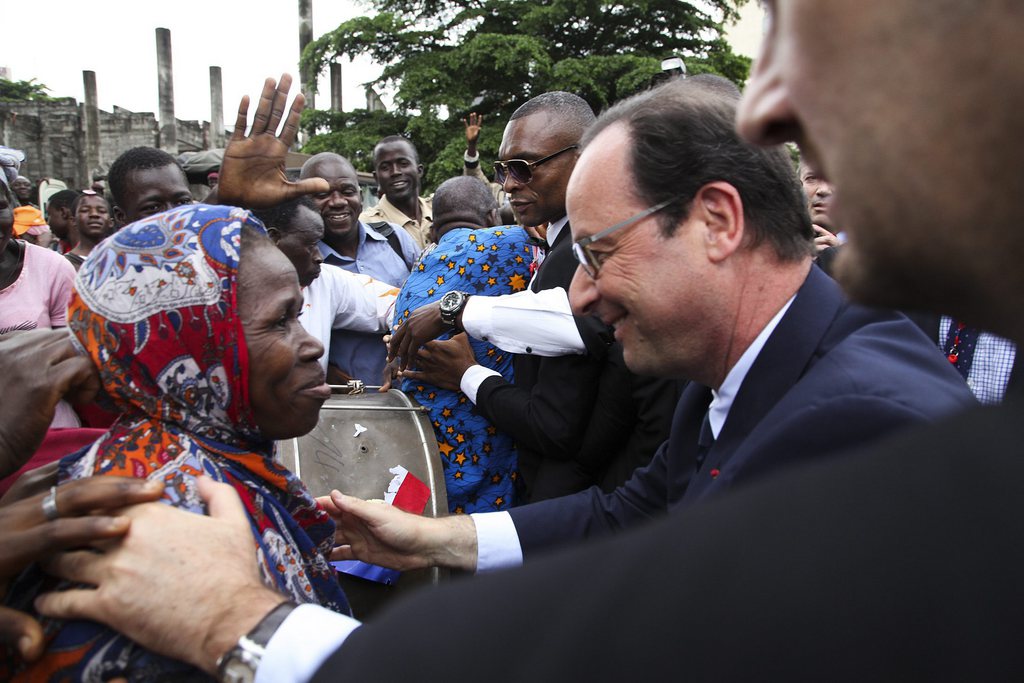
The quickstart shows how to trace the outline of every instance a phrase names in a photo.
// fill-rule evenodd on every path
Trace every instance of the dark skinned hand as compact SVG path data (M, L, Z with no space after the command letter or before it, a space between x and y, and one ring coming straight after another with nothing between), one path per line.
M438 387L459 392L461 379L466 370L477 363L466 333L461 333L445 341L433 341L426 344L418 351L418 370L407 370L402 373L403 377L432 384Z
M158 499L164 490L162 482L111 476L73 481L58 488L56 502L59 519L46 521L42 506L46 492L0 508L0 596L6 593L8 583L30 564L60 551L85 545L98 540L122 536L128 531L131 521L125 516L110 516L125 506ZM16 646L24 659L34 661L42 654L43 634L40 624L29 615L9 608L0 607L0 642Z
M467 117L462 119L465 127L465 135L467 142L467 150L471 156L476 153L477 142L482 128L482 115L472 112Z
M436 338L451 328L441 321L439 303L435 302L423 306L415 310L393 333L389 346L388 361L393 361L396 357L400 359L400 369L404 371L418 358L417 352L423 344Z
M293 182L287 179L285 168L286 153L296 139L301 111L305 107L302 93L295 96L286 118L284 112L292 80L290 75L283 73L279 84L269 77L265 82L251 130L245 134L250 97L244 96L241 100L234 130L224 154L217 190L217 198L220 203L248 208L264 208L273 206L302 195L329 191L329 184L322 178L310 178ZM283 118L284 124L281 133L276 135Z
M70 341L69 333L66 329L17 332L0 337L0 377L4 378L3 416L0 422L0 477L6 477L19 469L34 453L42 441L53 419L58 401L66 396L76 401L87 402L93 399L100 386L99 378L90 359L77 353Z
M396 380L400 378L399 359L395 359L386 363L382 373L381 385L377 392L382 393L386 393L391 389Z

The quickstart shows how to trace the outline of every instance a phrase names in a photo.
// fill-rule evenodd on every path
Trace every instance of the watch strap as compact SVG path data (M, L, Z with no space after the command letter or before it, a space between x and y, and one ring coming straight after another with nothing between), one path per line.
M464 308L469 298L469 294L459 291L454 291L445 294L442 298L442 304L444 303L444 299L453 295L459 295L460 300L456 308L447 310L443 304L440 308L440 314L442 322L450 327L457 328L457 318Z
M240 638L237 644L220 657L217 662L218 680L223 681L233 681L235 677L227 676L227 667L233 660L238 660L255 671L271 638L283 622L298 605L290 600L278 605L272 610L248 633Z

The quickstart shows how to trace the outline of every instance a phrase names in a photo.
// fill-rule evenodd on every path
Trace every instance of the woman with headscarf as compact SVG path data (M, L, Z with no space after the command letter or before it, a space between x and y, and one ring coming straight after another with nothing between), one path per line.
M61 481L91 476L120 475L158 479L165 484L164 502L202 514L204 509L195 485L200 474L234 485L250 514L255 557L265 581L300 603L310 602L348 613L348 604L325 557L333 545L334 524L297 478L275 461L273 440L306 434L317 422L320 407L330 393L318 360L324 348L297 323L302 300L294 267L263 235L262 224L239 208L188 205L134 223L99 245L80 270L69 310L69 323L76 345L97 364L104 392L123 415L99 441L61 461ZM44 622L47 650L31 667L9 658L6 674L17 680L102 680L125 675L131 680L206 680L201 671L143 650L126 637L90 621ZM54 582L32 568L10 590L9 602L28 611L35 595ZM191 597L182 594L183 610Z

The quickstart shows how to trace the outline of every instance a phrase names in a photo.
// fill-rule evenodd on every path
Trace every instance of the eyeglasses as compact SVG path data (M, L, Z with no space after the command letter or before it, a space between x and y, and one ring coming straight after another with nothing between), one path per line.
M601 261L592 251L590 247L593 243L608 236L617 231L635 224L647 217L665 208L681 198L673 197L646 209L627 219L590 236L582 238L572 244L573 255L591 279L596 279L601 267ZM606 259L610 251L603 254Z
M534 168L568 151L579 148L579 144L573 144L538 160L530 162L520 159L512 159L505 161L495 161L495 179L498 184L503 184L509 175L516 181L522 184L527 184L531 182Z

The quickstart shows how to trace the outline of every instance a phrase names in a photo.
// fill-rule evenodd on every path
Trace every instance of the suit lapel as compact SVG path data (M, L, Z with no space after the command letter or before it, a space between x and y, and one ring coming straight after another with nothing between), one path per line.
M575 271L575 260L571 252L570 225L566 223L549 249L530 287L535 292L556 287L563 287L568 291L569 284Z
M837 284L817 268L811 268L809 274L792 304L771 335L748 372L729 411L727 420L706 461L720 467L742 444L763 418L800 379L818 352L823 338L845 303Z

